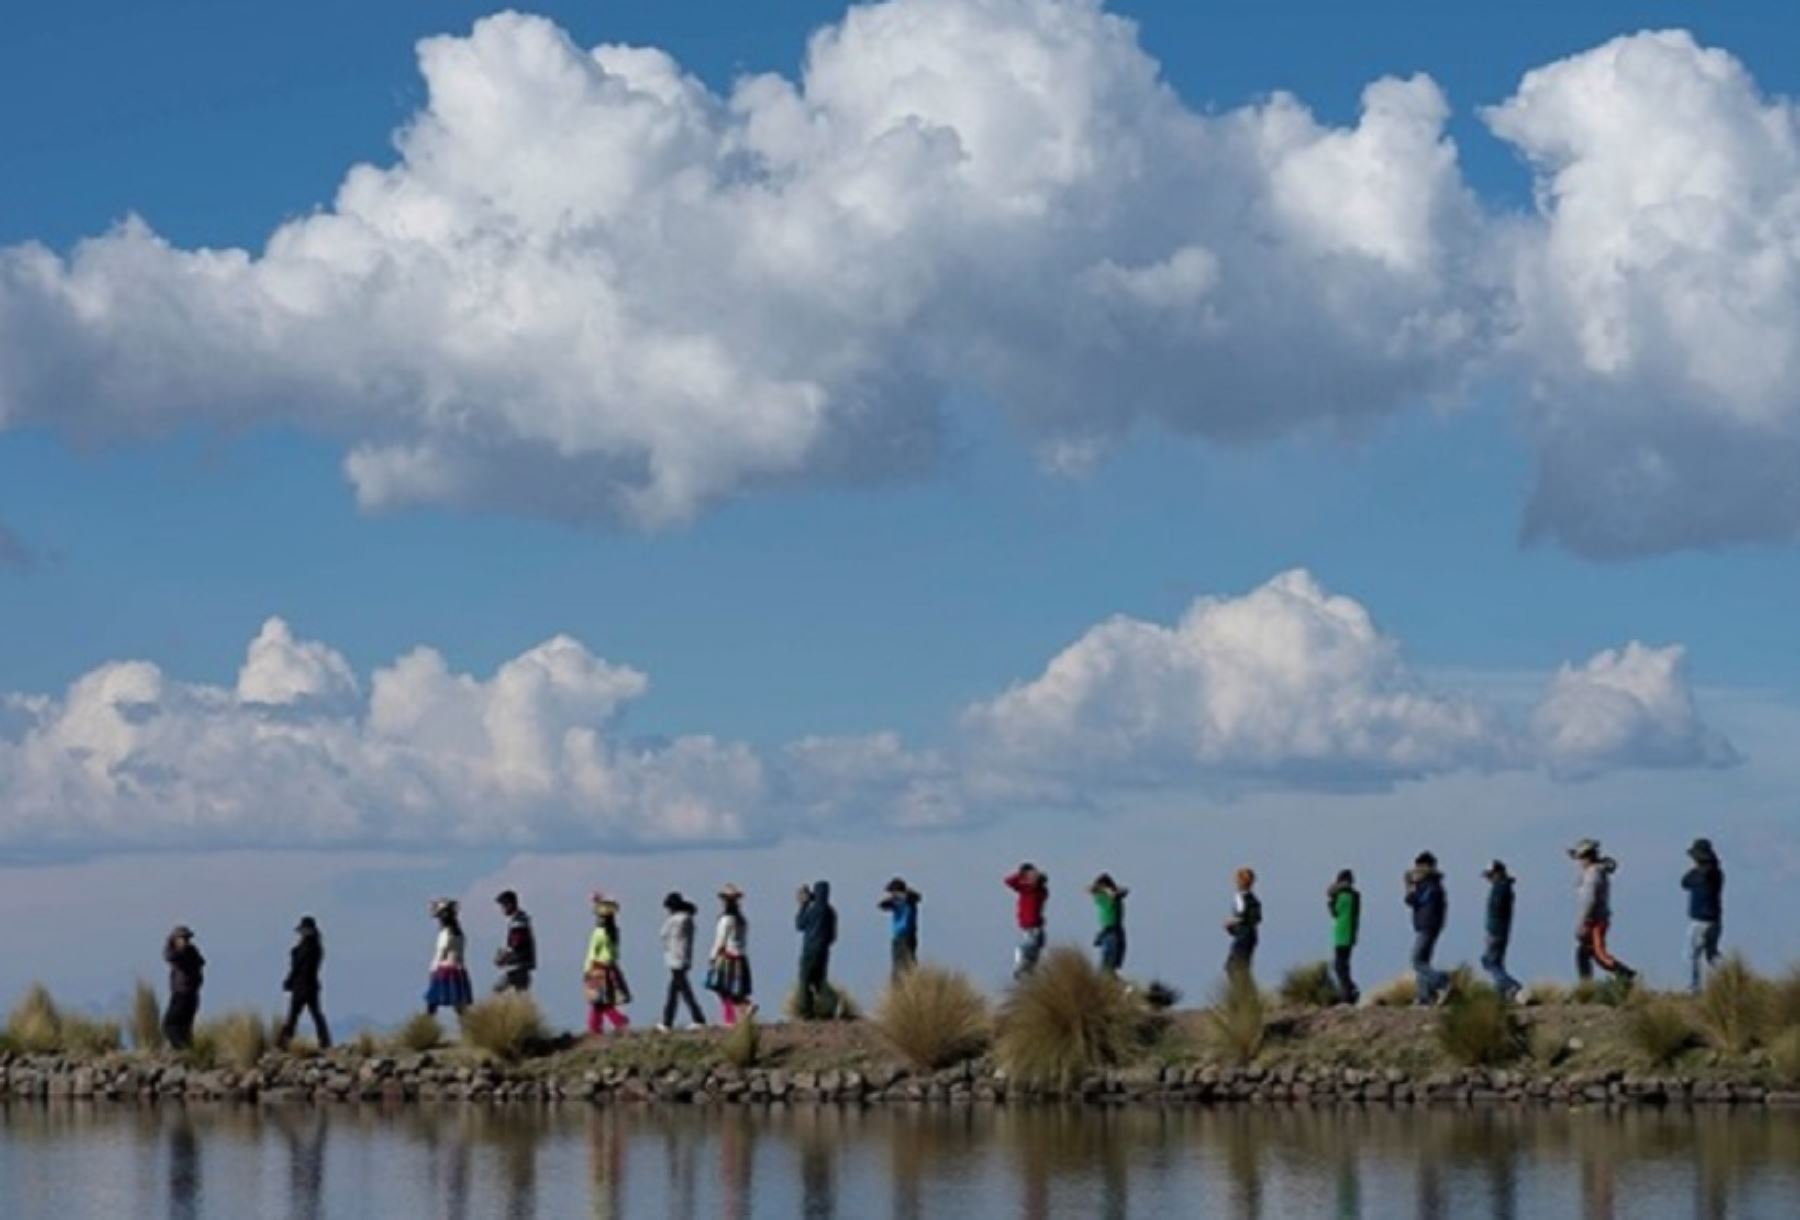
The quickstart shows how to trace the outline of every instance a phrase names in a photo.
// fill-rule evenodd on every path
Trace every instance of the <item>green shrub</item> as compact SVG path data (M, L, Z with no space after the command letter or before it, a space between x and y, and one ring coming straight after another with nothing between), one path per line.
M987 1001L963 974L935 966L920 965L902 975L884 994L875 1018L875 1027L889 1047L912 1067L924 1071L937 1070L980 1054L992 1035Z
M827 1020L852 1021L862 1019L861 1006L850 992L834 981L829 981L822 987L814 1020ZM800 988L796 983L786 995L783 1012L786 1018L795 1021L800 1020Z
M1527 1041L1524 1029L1511 1007L1496 990L1484 985L1477 985L1453 993L1440 1011L1437 1024L1437 1036L1442 1049L1455 1061L1466 1066L1494 1066L1512 1061L1527 1051Z
M539 1009L528 994L509 992L480 1001L463 1011L461 1018L462 1041L486 1055L508 1061L520 1059L548 1039L548 1031Z
M141 1052L152 1053L162 1050L165 1043L162 1027L162 1014L156 991L153 986L140 979L134 986L131 1004L129 1023L133 1048Z
M1671 1066L1688 1050L1698 1043L1698 1033L1682 1006L1667 997L1641 999L1628 1007L1625 1025L1626 1037L1633 1048L1651 1067L1664 1068Z
M13 1008L7 1022L8 1039L22 1053L51 1053L62 1049L62 1014L50 993L41 983L34 982Z
M1772 997L1770 985L1755 973L1741 954L1733 953L1711 972L1699 998L1700 1019L1707 1032L1720 1048L1737 1055L1746 1052L1767 1034L1772 1010Z
M421 1012L413 1015L398 1028L393 1035L396 1046L410 1052L421 1053L435 1049L443 1043L444 1031L435 1016Z
M1009 1077L1028 1084L1068 1086L1092 1071L1117 1064L1126 1058L1144 1028L1145 1009L1119 980L1100 971L1081 951L1065 946L1050 950L1036 970L1015 983L1002 1007L995 1055Z
M1292 1007L1327 1007L1336 1003L1338 998L1329 965L1322 961L1291 968L1283 977L1278 992L1281 1002Z
M759 1061L761 1044L760 1028L752 1012L741 1016L729 1030L720 1045L720 1052L726 1062L740 1069L749 1069Z
M1253 1062L1262 1049L1266 1034L1265 1005L1260 991L1248 974L1232 971L1218 987L1205 1016L1208 1041L1221 1057L1235 1064L1244 1065Z

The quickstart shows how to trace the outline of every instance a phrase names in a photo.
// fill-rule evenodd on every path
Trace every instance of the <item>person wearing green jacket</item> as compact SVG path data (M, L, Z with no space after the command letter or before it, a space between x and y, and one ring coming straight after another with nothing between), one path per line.
M1124 924L1124 902L1130 890L1118 885L1108 873L1101 873L1088 888L1095 904L1099 930L1094 942L1099 951L1100 967L1107 975L1117 975L1122 968L1125 957L1126 943Z
M1352 977L1352 955L1358 938L1360 921L1360 894L1356 888L1352 869L1342 869L1327 892L1328 910L1332 916L1334 953L1333 962L1334 979L1339 1003L1357 1005L1361 994Z

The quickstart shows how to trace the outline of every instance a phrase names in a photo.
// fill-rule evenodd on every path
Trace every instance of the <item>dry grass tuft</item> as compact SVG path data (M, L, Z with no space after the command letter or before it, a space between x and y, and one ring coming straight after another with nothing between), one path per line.
M747 1014L740 1017L727 1033L720 1045L720 1052L726 1062L740 1069L752 1068L760 1059L761 1041L760 1028L753 1014Z
M1770 1019L1774 1028L1786 1028L1800 1026L1800 964L1789 967L1783 975L1771 983L1771 1006Z
M1795 1025L1787 1028L1770 1041L1769 1050L1772 1068L1781 1082L1789 1086L1800 1086L1800 1025Z
M8 1016L7 1029L8 1040L16 1050L25 1053L50 1053L61 1049L62 1014L48 990L41 983L33 982Z
M1653 1068L1667 1068L1677 1062L1685 1052L1699 1044L1698 1032L1682 1006L1668 997L1648 997L1629 1005L1625 1020L1625 1035L1630 1045Z
M410 1052L421 1053L433 1050L440 1046L445 1038L443 1028L434 1015L420 1012L413 1015L394 1032L393 1041L398 1048Z
M1328 963L1321 961L1291 968L1283 977L1278 990L1279 999L1288 1006L1320 1008L1334 1005L1339 1000Z
M195 1059L204 1059L211 1065L223 1066L238 1071L247 1071L257 1066L269 1049L270 1041L267 1019L252 1009L229 1013L206 1024L195 1032Z
M516 992L509 992L480 1001L463 1011L461 1018L462 1039L465 1044L489 1056L510 1061L522 1058L548 1039L548 1030L538 1007L529 995Z
M1410 1007L1416 999L1416 983L1413 974L1409 972L1380 985L1366 995L1368 1003L1377 1007Z
M1439 1014L1437 1025L1438 1040L1444 1051L1455 1061L1466 1066L1493 1066L1511 1062L1529 1049L1524 1028L1509 1004L1492 987L1477 985L1453 992Z
M131 1004L129 1022L132 1046L140 1052L152 1053L162 1050L165 1044L161 1021L161 1008L154 986L140 979L134 986Z
M917 1070L931 1072L979 1055L993 1035L987 1001L969 979L960 973L932 965L920 965L901 976L883 996L875 1018L875 1027L894 1052Z
M1009 1078L1030 1084L1068 1086L1091 1072L1123 1062L1138 1041L1145 1026L1145 1008L1119 980L1103 973L1082 952L1066 946L1051 949L1034 972L1015 983L1003 1007L996 1044L996 1056Z
M1205 1013L1208 1041L1221 1057L1235 1064L1246 1065L1253 1062L1262 1049L1266 1038L1266 1014L1262 994L1248 974L1231 972L1216 990L1212 1006Z
M815 1020L853 1021L862 1019L863 1014L861 1006L850 992L834 981L828 981L823 988ZM783 1010L784 1016L791 1021L800 1021L800 989L796 983L786 994Z
M1570 992L1566 986L1554 980L1538 980L1527 985L1519 998L1523 1005L1529 1007L1543 1007L1564 1005L1570 1001Z
M1734 953L1715 968L1707 980L1698 1002L1701 1022L1715 1043L1722 1049L1735 1054L1745 1053L1768 1033L1773 1010L1773 994L1769 983L1757 975L1742 955Z

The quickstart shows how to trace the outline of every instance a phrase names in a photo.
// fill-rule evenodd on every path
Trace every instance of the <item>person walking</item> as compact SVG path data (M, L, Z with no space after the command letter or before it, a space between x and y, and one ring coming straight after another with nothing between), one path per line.
M1703 989L1705 976L1719 959L1722 927L1724 875L1720 861L1709 838L1696 838L1688 850L1692 866L1683 877L1681 883L1688 896L1690 989L1696 995Z
M619 962L620 946L617 922L618 903L597 892L591 896L595 923L584 961L583 974L585 995L588 1002L587 1033L591 1036L600 1036L608 1025L620 1033L629 1026L629 1020L621 1010L633 998Z
M835 1001L831 994L829 965L831 951L837 937L837 914L830 901L830 882L821 880L809 887L803 885L797 893L798 908L795 918L795 928L801 937L797 1005L799 1019L806 1021L835 1017Z
M749 924L742 911L743 891L729 883L719 893L721 913L716 925L705 986L719 996L725 1026L735 1025L739 1015L749 1016L755 1012L751 966L747 951Z
M890 915L891 982L898 982L902 976L916 965L918 951L920 894L910 888L903 878L895 876L886 886L879 908Z
M1489 884L1485 918L1485 946L1481 964L1504 1001L1513 1002L1522 990L1521 984L1507 971L1506 962L1514 916L1515 878L1510 875L1503 861L1495 859L1482 874Z
M1360 894L1356 887L1352 869L1342 869L1327 890L1327 903L1332 922L1334 985L1339 1003L1354 1006L1360 1001L1360 991L1352 978L1352 959L1360 928Z
M1253 958L1258 945L1262 911L1260 900L1254 892L1256 877L1254 869L1240 866L1234 873L1233 915L1225 922L1224 928L1230 939L1226 968L1227 976L1249 978L1253 975Z
M434 1016L440 1008L450 1008L460 1016L473 1001L473 992L465 961L465 940L459 917L459 904L455 899L439 898L429 904L428 911L439 925L427 988L424 998L427 1013Z
M1020 936L1015 950L1013 977L1019 979L1035 970L1045 945L1045 909L1049 895L1048 876L1031 863L1025 862L1003 881L1016 895L1016 918Z
M661 1020L656 1030L666 1032L673 1028L679 1006L685 1002L694 1027L704 1026L706 1022L690 981L693 953L696 907L677 891L666 895L663 904L666 915L660 933L665 962L670 974Z
M185 1050L191 1046L204 981L205 959L195 944L193 931L185 925L176 925L166 939L163 956L169 970L169 996L162 1023L164 1039L173 1050Z
M1450 977L1433 966L1435 947L1447 921L1447 893L1435 854L1425 850L1417 856L1405 879L1405 902L1412 912L1414 939L1411 961L1415 979L1415 1002L1420 1005L1432 1004L1448 997Z
M495 966L501 973L491 989L497 994L511 991L529 992L537 963L535 936L530 917L522 908L515 891L508 889L498 894L495 900L506 922L505 938L495 957Z
M295 928L297 940L290 950L290 966L282 987L289 994L289 1009L277 1040L278 1047L284 1049L292 1042L301 1014L310 1012L319 1048L323 1050L331 1048L331 1038L321 1001L322 987L321 976L324 954L321 934L313 915L304 915Z
M1090 886L1089 891L1095 904L1098 928L1094 943L1099 951L1099 966L1104 973L1116 976L1122 969L1126 953L1126 937L1124 923L1124 904L1130 889L1118 885L1109 873L1101 873Z
M1576 861L1579 871L1577 894L1578 915L1575 929L1576 941L1576 967L1578 978L1583 981L1592 980L1595 964L1626 984L1636 978L1636 972L1613 955L1606 943L1612 916L1610 900L1611 877L1618 867L1615 860L1602 854L1598 840L1582 839L1569 849L1569 856Z

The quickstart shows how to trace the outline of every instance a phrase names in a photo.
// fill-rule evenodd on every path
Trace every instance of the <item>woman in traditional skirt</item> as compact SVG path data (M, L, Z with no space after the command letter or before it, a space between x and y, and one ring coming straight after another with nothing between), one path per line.
M706 986L720 997L724 1024L734 1026L740 1014L748 1016L755 1011L750 962L747 955L748 923L741 910L743 894L735 885L728 884L720 891L721 913L715 931Z
M589 1007L586 1031L598 1037L609 1023L615 1031L623 1031L630 1023L620 1009L631 1001L631 993L619 964L619 934L616 920L618 905L597 892L592 897L596 925L591 936L584 965L584 984Z
M459 1015L473 1002L472 986L465 964L465 941L458 915L458 904L454 899L440 898L430 903L429 912L438 921L439 929L425 1001L427 1013L433 1015L441 1008L450 1008Z

